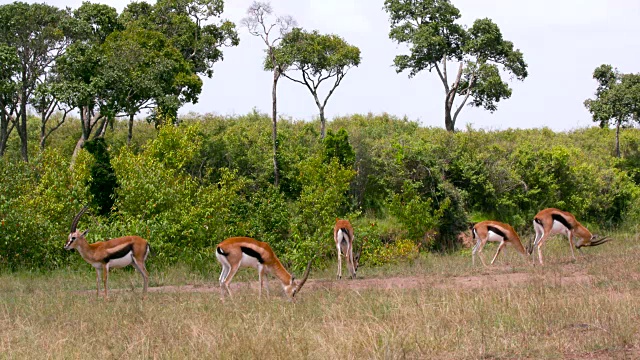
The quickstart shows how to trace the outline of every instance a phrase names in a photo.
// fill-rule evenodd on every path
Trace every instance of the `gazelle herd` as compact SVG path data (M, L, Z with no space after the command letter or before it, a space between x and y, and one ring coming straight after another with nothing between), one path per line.
M534 247L537 247L538 261L543 266L542 247L550 236L557 234L566 235L569 241L572 256L575 261L574 246L579 250L585 246L597 246L611 240L607 237L600 238L593 234L570 213L553 208L548 208L541 211L534 217L533 226L536 234L533 243L525 249L516 231L508 224L496 221L483 221L474 225L471 230L475 245L472 251L472 262L475 266L475 256L479 256L484 266L487 266L481 252L487 242L499 242L498 248L491 262L492 265L507 243L513 246L525 259L532 254L535 263ZM268 244L248 237L231 237L218 244L215 255L222 268L219 280L221 296L231 296L229 284L239 269L245 267L254 267L258 272L260 297L265 284L268 294L268 282L264 283L266 274L270 274L279 280L288 299L292 301L308 279L312 261L308 263L302 279L298 281L284 267L276 255ZM85 261L91 264L96 270L97 295L99 296L101 279L103 280L104 298L108 295L108 276L110 268L117 268L133 265L143 278L143 296L147 291L149 278L145 263L151 249L147 241L139 236L125 236L89 244L86 239L89 228L83 232L77 230L79 220L89 207L85 206L73 219L67 241L64 247L67 250L76 249ZM348 220L336 219L333 233L337 251L338 265L337 278L342 279L342 255L346 260L347 269L351 279L355 279L359 261L363 246L361 245L357 255L353 255L354 239L354 229ZM577 240L574 244L574 236Z
M472 260L474 263L476 254L480 257L484 265L486 265L481 255L482 249L487 241L499 241L500 243L496 253L491 262L492 265L498 255L506 244L511 244L520 253L525 257L532 254L535 247L537 247L538 259L541 265L543 265L542 247L549 237L556 234L566 235L569 241L572 257L576 260L573 249L574 245L578 250L585 246L597 246L609 241L608 237L599 238L591 233L588 229L578 222L574 216L568 212L553 208L548 208L541 211L534 217L533 224L536 233L534 242L526 251L521 242L518 235L510 225L494 221L485 221L475 224L472 230L472 235L476 242L472 252ZM574 244L573 237L578 237L578 241Z

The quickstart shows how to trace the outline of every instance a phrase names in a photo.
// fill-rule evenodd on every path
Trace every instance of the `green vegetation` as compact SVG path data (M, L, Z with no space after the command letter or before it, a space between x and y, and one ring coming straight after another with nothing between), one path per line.
M612 152L615 130L592 128L559 134L548 130L465 131L451 134L443 129L420 127L417 123L384 115L357 115L336 119L328 124L328 136L321 142L317 123L281 120L279 130L281 175L280 187L273 187L270 116L255 113L233 118L202 116L180 118L180 126L136 123L134 142L127 147L128 121L116 122L105 138L117 184L114 197L109 219L87 216L80 227L91 227L89 242L133 233L149 239L156 257L149 262L158 267L182 262L196 269L209 268L214 261L215 245L228 236L247 235L269 242L287 267L300 270L312 256L316 256L316 268L335 256L330 234L336 217L351 218L359 241L367 241L361 264L377 265L413 256L419 250L454 250L460 248L459 234L469 228L470 223L492 218L512 224L525 240L531 233L531 217L542 208L556 207L568 210L593 231L605 232L617 227L634 229L640 215L639 190L632 164L639 158L640 132L629 128L621 135L622 162ZM16 137L12 137L0 170L0 218L1 222L0 263L3 268L52 268L82 263L77 255L61 250L72 216L93 197L90 186L97 180L96 159L83 148L72 171L68 164L75 147L74 134L81 133L79 121L73 118L50 137L50 144L43 152L34 147L31 163L21 162ZM36 137L38 118L32 118L30 123Z

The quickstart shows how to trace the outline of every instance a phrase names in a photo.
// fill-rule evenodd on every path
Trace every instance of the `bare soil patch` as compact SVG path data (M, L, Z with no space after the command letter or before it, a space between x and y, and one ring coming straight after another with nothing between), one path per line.
M484 269L482 274L469 276L409 276L378 278L359 278L354 280L346 279L339 280L331 279L309 279L305 286L305 291L314 290L330 291L335 290L352 290L357 291L371 289L385 290L430 288L467 290L468 289L493 288L521 286L543 282L548 285L555 286L563 286L580 284L585 285L591 284L594 280L592 276L580 271L576 271L571 264L562 267L562 271L552 274L516 272L507 272L510 267L496 267L489 269ZM205 285L173 285L153 287L148 288L150 292L160 292L173 293L177 292L194 293L201 293L218 292L219 288L216 282ZM256 280L247 282L233 282L229 285L232 291L253 290L258 291L258 281L256 275ZM271 290L279 291L280 286L277 281L271 280L269 286Z

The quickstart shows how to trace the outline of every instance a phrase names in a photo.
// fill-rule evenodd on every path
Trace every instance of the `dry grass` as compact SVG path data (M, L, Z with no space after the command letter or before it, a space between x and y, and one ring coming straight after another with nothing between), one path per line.
M78 273L58 272L46 275L18 274L0 275L0 358L276 358L280 359L431 358L449 359L640 358L640 241L630 238L585 251L589 255L571 263L566 240L552 241L546 252L548 265L531 267L511 251L492 268L472 267L469 255L427 256L413 263L373 269L362 268L361 274L367 279L409 275L437 279L444 283L459 284L454 280L473 275L494 276L521 273L527 276L527 281L478 288L451 286L426 286L409 289L346 288L326 289L311 286L303 291L295 304L282 299L280 290L272 284L272 297L260 301L255 290L242 287L232 301L221 302L217 293L181 293L153 292L145 301L140 298L140 279L132 272L115 271L111 279L112 288L135 288L135 292L127 291L113 292L109 300L96 299L94 292L78 291L94 289L94 274L89 270ZM218 278L193 275L181 267L160 273L152 273L152 286L176 284L212 285ZM314 278L333 279L333 267L313 274ZM563 282L563 277L576 275L586 276L587 281L577 283ZM244 271L239 279L255 281L257 277L254 272ZM488 259L495 247L485 250Z

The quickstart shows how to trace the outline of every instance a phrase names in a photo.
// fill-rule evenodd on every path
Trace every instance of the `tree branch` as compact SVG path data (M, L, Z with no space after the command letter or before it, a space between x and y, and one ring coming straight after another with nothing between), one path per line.
M449 88L448 83L445 77L442 73L437 64L436 62L435 64L434 64L438 74L444 86L445 90L445 91L448 95L449 92Z
M470 96L475 80L475 72L471 77L469 81L469 84L464 98L462 102L455 112L453 117L453 121L455 124L458 115L464 106Z
M46 133L42 141L45 142L48 137L64 123L68 114L69 113L73 110L71 109L65 109L59 108L60 111L61 109L64 113L62 119L52 128L47 132Z
M347 73L348 69L343 72L344 73L338 74L336 76L336 80L333 87L332 88L328 93L323 103L322 107L324 108L326 105L328 101L328 100L333 93L334 91L339 85L341 81Z
M308 84L302 81L291 77L285 72L281 72L281 75L285 77L290 80L303 85L308 86Z

